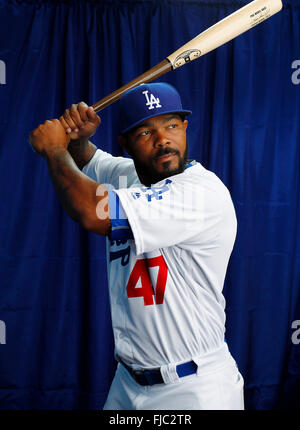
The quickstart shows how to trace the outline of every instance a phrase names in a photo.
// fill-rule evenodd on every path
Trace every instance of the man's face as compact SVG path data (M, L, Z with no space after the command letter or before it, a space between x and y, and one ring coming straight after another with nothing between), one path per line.
M149 185L157 182L165 178L183 172L187 159L187 147L186 136L187 120L182 121L181 117L177 114L164 114L146 120L137 126L134 130L129 133L126 141L125 148L134 161L136 169L142 183Z

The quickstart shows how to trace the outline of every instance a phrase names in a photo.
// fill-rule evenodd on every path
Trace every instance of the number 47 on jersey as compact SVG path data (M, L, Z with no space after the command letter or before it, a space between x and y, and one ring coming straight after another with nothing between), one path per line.
M168 269L162 255L148 259L138 259L131 273L126 287L128 298L143 297L145 306L154 305L154 300L153 296L155 296L155 305L163 304L166 284L167 280ZM152 285L149 270L152 267L158 267L158 274L155 289Z

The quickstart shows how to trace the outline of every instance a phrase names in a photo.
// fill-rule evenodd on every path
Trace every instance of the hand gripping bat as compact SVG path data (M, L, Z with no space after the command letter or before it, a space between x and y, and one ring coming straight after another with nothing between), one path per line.
M99 111L110 105L119 99L123 93L143 83L148 83L170 71L180 67L198 58L222 45L264 21L282 9L282 0L254 0L223 19L207 29L181 47L155 66L133 80L118 89L96 103L92 105L95 112Z

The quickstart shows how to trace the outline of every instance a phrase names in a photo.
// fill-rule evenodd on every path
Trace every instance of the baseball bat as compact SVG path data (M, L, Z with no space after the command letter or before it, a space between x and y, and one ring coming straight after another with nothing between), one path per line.
M181 47L155 66L94 104L92 106L95 112L99 111L110 105L119 99L123 93L143 83L147 83L165 74L170 71L182 66L187 63L192 61L224 44L243 33L264 21L282 9L282 0L254 0L223 19L207 29Z

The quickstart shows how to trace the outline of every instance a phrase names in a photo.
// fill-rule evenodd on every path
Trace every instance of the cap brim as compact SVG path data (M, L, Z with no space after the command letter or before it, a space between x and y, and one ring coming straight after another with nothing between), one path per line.
M192 114L192 111L188 110L167 110L167 111L155 114L150 114L142 119L133 124L123 130L122 130L119 132L121 135L133 129L141 123L150 118L155 117L161 115L173 113L182 114L185 116Z

